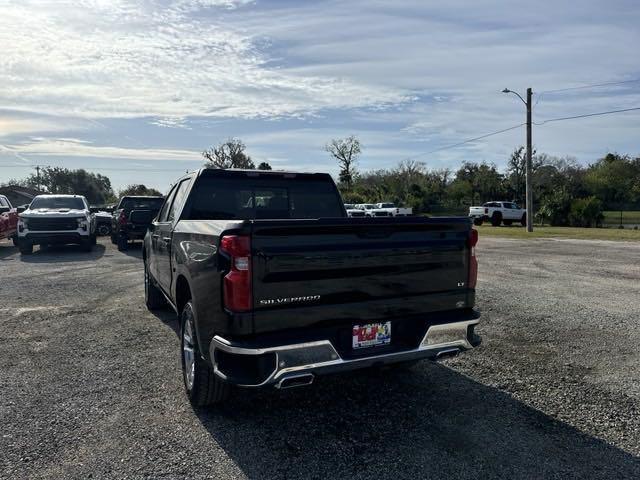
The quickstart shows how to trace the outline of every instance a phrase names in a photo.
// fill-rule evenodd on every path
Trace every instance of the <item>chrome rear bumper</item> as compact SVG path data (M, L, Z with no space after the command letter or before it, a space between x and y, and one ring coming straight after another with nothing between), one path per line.
M214 337L210 346L210 354L215 374L224 379L243 387L258 387L272 384L279 387L287 379L309 373L319 375L336 372L425 358L437 358L442 355L449 355L474 348L482 341L472 330L479 323L479 319L434 325L430 327L417 348L398 352L346 359L342 358L328 339L310 342L262 348L248 348L236 345L219 336ZM216 355L217 350L235 356L251 356L266 355L272 365L269 367L270 373L266 379L258 383L247 383L239 382L220 365Z

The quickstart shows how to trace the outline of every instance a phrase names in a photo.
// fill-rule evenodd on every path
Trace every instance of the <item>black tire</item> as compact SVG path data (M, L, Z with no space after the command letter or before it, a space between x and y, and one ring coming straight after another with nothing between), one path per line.
M33 244L29 242L19 242L19 243L18 247L21 254L22 255L31 255L33 252Z
M180 330L182 367L183 379L187 396L194 407L203 407L222 403L229 398L232 386L216 376L211 368L202 358L198 346L195 327L195 315L192 303L188 301L180 313ZM190 351L193 356L193 361L189 363L192 367L192 377L190 381L187 371L187 359Z
M93 233L95 234L91 235L90 240L92 245L96 245L97 243L97 233Z
M13 245L17 247L19 246L19 241L17 235L15 235L12 237Z
M123 236L118 236L117 241L117 249L120 251L126 251L128 248L128 241L127 237Z
M522 217L520 222L523 227L526 226L526 212Z
M93 244L94 245L91 239L92 238L89 238L85 240L82 240L80 245L82 250L86 252L91 252L93 248Z
M481 226L483 223L483 219L481 218L474 218L473 223L477 226Z
M496 212L492 215L491 220L491 225L495 227L500 226L500 225L502 221L502 214L498 212Z
M154 280L151 276L146 259L145 258L144 269L145 303L148 310L157 310L166 306L166 300L160 290L156 285Z
M97 233L101 236L107 236L111 235L111 226L105 223L103 223L97 225Z
M117 239L116 234L115 236L112 232L110 236L111 242L113 245L117 245Z
M512 220L504 220L503 223L506 226L511 226L512 224Z

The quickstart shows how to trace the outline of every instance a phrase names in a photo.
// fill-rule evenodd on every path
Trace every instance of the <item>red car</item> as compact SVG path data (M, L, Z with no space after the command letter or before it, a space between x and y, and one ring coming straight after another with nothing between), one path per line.
M17 209L13 207L7 197L3 195L0 195L0 240L5 239L12 239L17 246L17 233L18 213Z

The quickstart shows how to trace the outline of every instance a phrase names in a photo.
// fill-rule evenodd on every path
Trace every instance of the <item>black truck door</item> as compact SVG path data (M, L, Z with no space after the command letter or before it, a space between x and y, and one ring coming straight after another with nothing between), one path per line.
M165 292L171 293L172 279L172 234L174 226L178 222L188 190L191 178L187 178L179 183L175 188L175 195L171 200L171 204L168 210L165 222L159 222L157 230L153 233L157 234L156 242L157 244L157 275L155 278Z
M150 245L151 251L149 255L149 270L154 279L159 282L160 269L159 265L165 261L160 257L166 253L165 245L162 240L165 229L166 231L167 219L177 188L175 185L168 194L162 207L158 215L153 221L150 228Z

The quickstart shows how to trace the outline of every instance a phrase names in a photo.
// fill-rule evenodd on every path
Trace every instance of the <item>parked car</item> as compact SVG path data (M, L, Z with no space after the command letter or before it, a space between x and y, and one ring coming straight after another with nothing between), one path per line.
M97 234L103 236L110 236L112 232L112 213L104 211L99 210L95 212L97 228Z
M413 214L412 208L403 208L395 206L395 204L388 202L384 202L375 204L376 208L380 210L388 211L391 216L407 216Z
M17 238L18 210L14 208L8 198L4 195L0 195L0 240L5 239L11 239L16 247L18 243Z
M91 250L96 241L96 226L95 215L91 213L86 198L79 195L38 195L32 201L28 209L19 215L18 226L18 246L22 255L32 254L34 245L38 245L42 248L54 244L80 244L86 252Z
M356 208L357 207L353 204L346 204L344 205L347 215L350 217L363 217L366 215L365 214L364 210Z
M158 213L164 200L162 196L123 196L114 209L111 221L111 242L117 245L118 250L123 251L127 249L130 241L143 239L152 221Z
M356 208L364 211L366 217L384 217L391 216L387 210L378 209L375 204L356 204Z
M477 272L475 253L477 234L466 218L348 218L338 191L329 174L203 169L181 177L171 190L145 238L143 249L146 306L153 310L168 304L179 314L182 370L187 396L197 406L221 402L228 397L231 386L289 388L311 384L317 375L355 370L366 367L452 355L477 346L481 340L474 330L480 318L474 307Z
M490 221L493 226L498 226L502 223L508 226L515 222L520 222L522 226L526 226L526 209L519 208L517 204L513 202L494 201L483 204L483 206L472 206L469 210L469 217L472 218L475 225L481 225L485 221Z

